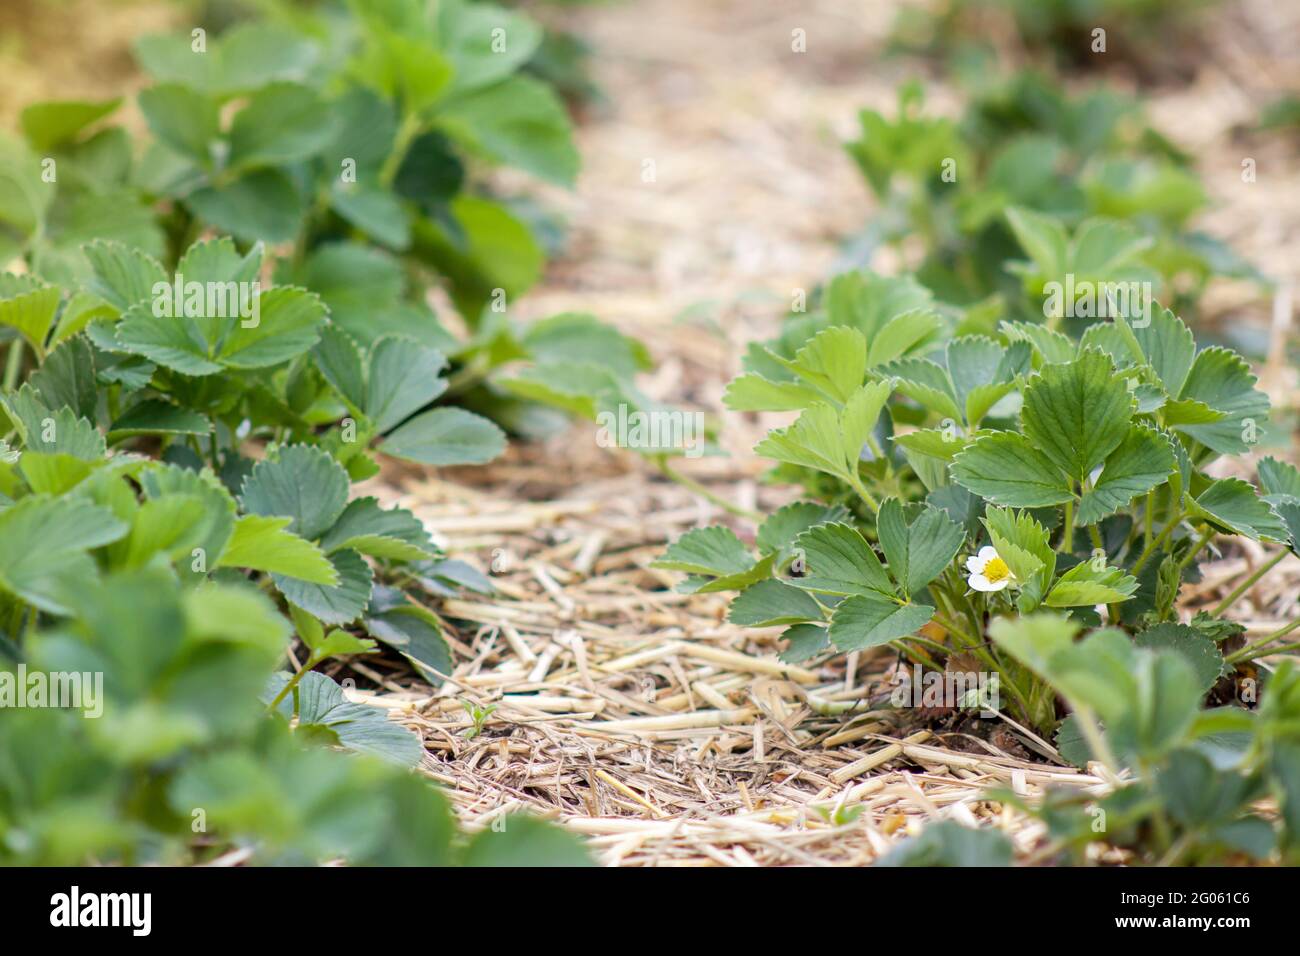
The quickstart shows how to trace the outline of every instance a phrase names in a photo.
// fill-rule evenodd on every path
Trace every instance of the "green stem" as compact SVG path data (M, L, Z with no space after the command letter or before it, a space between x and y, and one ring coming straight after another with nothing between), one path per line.
M718 495L699 482L674 469L668 462L665 457L658 457L657 462L659 469L664 476L690 490L733 515L757 522L763 520L763 515L756 511L739 506Z
M1179 563L1177 569L1180 574L1194 559L1205 546L1213 535L1212 529L1206 525L1195 545L1189 551Z
M395 137L392 151L385 160L379 175L380 183L386 187L391 185L414 140L421 132L423 124L418 115L408 113L403 119Z
M1211 613L1215 616L1220 616L1256 583L1261 577L1284 559L1289 552L1284 549L1267 562L1259 567L1218 604Z
M1259 657L1295 649L1297 645L1288 645L1266 649L1269 644L1300 628L1300 617L1265 637L1226 656L1225 661L1232 664L1240 663L1252 660Z
M313 651L301 668L285 685L268 707L268 711L275 711L284 698L297 687L302 678L320 662Z
M1067 554L1072 553L1073 549L1074 500L1072 498L1065 503L1065 511L1062 544L1062 551Z
M1144 549L1130 571L1135 577L1150 557L1169 536L1183 517L1183 513L1179 513L1175 518L1171 519L1157 537L1153 540L1149 540Z
M879 512L879 504L862 483L860 478L855 469L850 471L849 476L849 482L861 499L867 504L871 511L875 514Z
M1144 540L1149 542L1152 538L1154 519L1154 491L1151 491L1146 494L1144 513Z
M3 382L4 389L9 392L16 388L21 371L25 342L20 338L15 338L9 349Z
M1101 729L1089 709L1080 707L1074 710L1079 728L1094 755L1115 776L1118 772L1118 765Z

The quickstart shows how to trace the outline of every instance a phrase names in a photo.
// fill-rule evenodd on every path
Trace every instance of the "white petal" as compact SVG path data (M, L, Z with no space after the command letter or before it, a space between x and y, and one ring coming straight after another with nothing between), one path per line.
M994 558L998 556L996 549L990 545L986 545L980 549L978 556L982 561L986 563Z
M986 566L987 562L982 560L977 556L969 556L966 562L966 566L969 572L977 574L981 574Z
M1004 589L1008 583L1008 579L1004 578L997 582L991 582L983 574L972 574L969 578L969 583L972 589L982 592L995 592Z

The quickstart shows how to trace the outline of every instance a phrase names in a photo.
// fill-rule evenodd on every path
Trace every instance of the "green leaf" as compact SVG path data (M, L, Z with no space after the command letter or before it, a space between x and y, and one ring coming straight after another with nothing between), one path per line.
M295 358L311 349L317 341L326 317L326 308L315 294L299 288L279 287L260 293L260 318L232 322L218 352L219 359L227 366L244 369L268 367Z
M1121 602L1131 597L1138 589L1138 580L1120 569L1108 566L1098 569L1092 560L1085 560L1064 573L1048 593L1044 603L1050 607L1078 607Z
M1258 430L1267 418L1269 407L1268 397L1255 388L1256 378L1243 358L1230 350L1213 347L1202 350L1195 359L1180 398L1198 401L1223 414L1223 420L1211 424L1178 426L1177 430L1220 454L1241 454L1251 450L1251 443L1246 440L1247 433Z
M1025 389L1021 420L1023 433L1043 455L1075 481L1083 481L1125 438L1134 409L1133 400L1122 380L1116 375L1110 358L1102 352L1085 349L1072 364L1046 365Z
M904 840L874 864L883 867L1003 867L1011 864L1013 849L1010 840L1002 833L991 828L976 829L964 826L952 820L943 820L927 824L920 835Z
M48 152L54 148L74 140L85 128L116 111L122 102L121 96L102 101L53 101L34 104L23 109L20 120L24 134L34 149L41 152Z
M452 654L436 616L423 607L408 603L399 591L376 586L372 601L362 620L369 634L403 654L429 682L438 683L453 670Z
M809 621L822 621L823 613L817 601L805 591L774 579L767 579L752 585L740 593L730 604L728 619L733 624L757 627L794 624Z
M688 574L726 577L748 571L754 565L754 555L729 528L719 526L690 529L669 546L662 557L652 563L652 567L683 572Z
M460 408L437 408L414 417L389 434L379 445L379 450L388 455L425 464L442 466L485 463L499 456L505 449L505 435L499 427L489 420Z
M503 818L503 826L499 831L492 827L484 828L470 840L465 850L463 865L469 867L557 867L572 868L593 866L592 861L581 841L574 835L550 823L515 812Z
M952 477L957 483L993 503L1016 507L1037 507L1064 503L1073 497L1066 478L1056 466L1035 448L1032 442L1025 436L1009 432L999 432L979 438L956 457L951 468Z
M1132 323L1132 333L1139 345L1146 360L1153 370L1167 394L1171 396L1181 395L1196 354L1194 337L1190 329L1169 309L1155 309L1149 323L1144 326Z
M49 352L39 369L30 376L29 380L44 404L51 408L68 407L81 417L91 419L96 416L98 399L95 363L91 346L83 336L64 341Z
M1006 210L1006 217L1017 240L1041 273L1049 279L1066 274L1069 259L1068 247L1069 241L1064 226L1055 218L1024 208L1011 207Z
M830 648L829 634L825 627L811 624L796 624L786 629L780 637L788 641L786 649L778 656L783 663L797 664L812 659Z
M93 276L89 284L92 291L120 313L124 313L132 306L142 302L151 302L156 285L168 283L168 276L162 265L146 253L117 242L94 241L83 247L83 253L92 266Z
M335 735L339 744L351 750L372 755L402 766L413 767L423 758L424 748L419 738L401 725L388 720L385 710L365 704L348 702L341 687L324 674L310 671L302 677L293 693L280 702L277 709L287 718L295 716L294 704L296 699L299 732L312 728L325 728ZM266 694L272 700L288 680L287 674L275 674L268 686Z
M941 574L956 555L964 542L965 536L962 526L951 520L942 510L926 505L909 525L903 506L897 498L889 498L881 503L877 519L877 532L892 575L905 595L914 595Z
M293 520L288 529L308 540L317 540L333 526L345 509L350 484L346 472L329 454L315 447L292 445L280 449L274 458L258 462L244 481L240 498L245 510L255 515L288 517Z
M1026 511L989 507L985 511L982 522L989 534L990 542L1014 575L1020 587L1018 606L1022 613L1030 613L1042 602L1055 571L1057 557L1050 545L1050 532Z
M1122 443L1107 457L1100 475L1093 486L1083 494L1076 518L1076 525L1083 526L1094 524L1125 506L1135 498L1163 484L1177 467L1170 441L1150 426L1131 424Z
M295 183L279 168L264 168L247 173L227 184L204 187L189 195L186 202L199 217L219 230L246 242L264 241L272 244L292 241L296 238L306 211L306 207Z
M495 83L513 74L532 58L543 41L543 32L540 26L525 14L493 4L476 2L447 4L439 8L439 29L442 48L454 67L453 91L469 90Z
M1222 530L1244 535L1256 540L1268 540L1284 543L1289 540L1288 529L1269 504L1258 496L1253 486L1238 478L1225 478L1212 482L1198 497L1187 499L1189 516L1202 518Z
M735 377L729 382L723 397L723 405L735 411L788 411L801 410L819 399L818 393L813 389L792 381L773 381L755 373Z
M579 156L574 145L567 110L549 86L530 77L517 75L487 87L456 97L438 111L437 122L448 134L495 160L506 163L562 186L573 186L579 167Z
M291 83L276 83L260 89L249 100L248 105L236 115L231 125L229 166L231 170L281 165L306 160L321 152L334 138L337 132L335 117L323 100L311 88Z
M422 523L409 511L399 508L383 509L376 498L366 497L352 500L334 525L320 540L320 546L328 554L347 547L375 558L404 561L417 561L434 556L438 553Z
M113 440L147 434L160 434L208 436L212 429L210 421L201 413L174 405L161 399L147 399L134 405L113 422L109 429L109 438Z
M820 402L808 407L790 427L774 430L755 447L755 452L763 456L833 474L846 480L856 479L860 455L890 394L889 382L877 382L863 386L850 397L841 411L830 405Z
M1257 467L1260 484L1267 495L1280 495L1300 499L1300 470L1292 465L1269 456L1260 460Z
M130 529L109 510L81 499L32 495L0 511L0 587L44 611L55 614L69 614L69 600L76 590L98 576L95 564L87 552L122 538Z
M1208 693L1217 681L1224 669L1224 659L1214 641L1200 630L1178 623L1162 623L1141 632L1134 639L1135 646L1152 650L1166 649L1181 656L1193 670L1203 693Z
M850 525L838 522L818 525L799 535L795 542L796 549L804 552L804 576L791 580L798 587L821 593L851 595L874 591L893 596L894 587L875 553L859 532Z
M286 600L325 623L337 625L349 624L361 616L370 601L373 583L372 570L360 554L352 550L340 550L328 556L340 582L334 586L313 583L280 574L273 574L273 580Z
M45 342L51 328L60 303L60 290L53 286L42 286L0 300L0 325L16 329L39 355L44 355Z
M822 330L799 349L793 360L786 360L772 352L772 357L789 370L822 392L825 397L837 403L843 403L862 387L866 372L866 354L867 346L865 338L857 329L839 326Z
M227 545L216 563L216 567L235 567L275 573L313 583L335 587L339 582L339 577L333 566L319 547L287 530L292 519L287 517L265 517L250 513L237 519Z
M158 139L172 149L206 167L212 164L212 148L220 133L218 106L213 100L190 87L168 83L145 89L139 96L139 106L151 130Z
M440 376L448 363L441 353L403 337L385 336L376 342L370 351L368 385L363 410L374 421L377 432L386 432L435 399L445 391L448 383Z
M830 641L839 651L846 652L878 646L914 634L930 620L934 612L934 607L916 604L902 605L878 594L859 594L847 598L836 607L832 615L829 632Z

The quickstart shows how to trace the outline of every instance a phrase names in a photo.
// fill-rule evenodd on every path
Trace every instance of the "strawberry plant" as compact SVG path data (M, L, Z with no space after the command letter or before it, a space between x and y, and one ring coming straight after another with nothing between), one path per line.
M847 146L883 209L868 231L868 247L882 241L897 244L905 254L921 239L922 260L916 263L918 279L946 301L967 305L993 297L1017 319L1041 314L1035 288L1023 288L1014 275L1017 261L1027 255L1044 274L1040 280L1083 284L1107 281L1139 284L1183 313L1193 310L1206 283L1215 276L1260 277L1220 242L1189 227L1190 218L1205 206L1206 196L1186 157L1144 123L1134 103L1102 87L1073 96L1035 73L1022 73L980 89L960 121L925 116L920 86L903 87L895 120L868 109L859 114L863 134Z
M578 167L567 114L549 86L521 70L541 44L541 29L522 13L461 0L441 4L331 5L238 24L216 37L199 28L182 35L143 36L136 44L137 59L155 81L137 101L151 136L134 143L125 126L108 125L123 101L37 103L22 113L23 140L0 139L0 261L22 258L28 270L50 283L94 292L97 265L87 244L117 243L160 263L165 275L184 275L182 257L198 238L228 234L253 271L266 258L277 283L313 291L329 312L331 330L322 336L336 374L365 375L365 364L407 354L397 340L415 345L436 398L488 416L510 430L534 435L554 428L561 416L504 388L499 381L522 364L574 359L567 346L582 339L581 357L625 377L647 366L643 349L589 316L568 315L526 330L509 321L507 306L537 280L546 255L541 236L551 230L520 202L493 196L473 175L480 168L504 163L558 186L571 186ZM501 447L497 430L464 414L443 416L449 427L468 431L465 462L482 461ZM468 330L454 335L427 304L432 287L444 286ZM423 444L406 435L390 442L419 456ZM451 441L435 464L451 464ZM308 371L300 395L310 392L315 373Z
M1256 693L1254 660L1300 647L1284 642L1300 619L1251 644L1223 614L1300 540L1300 471L1269 457L1258 463L1258 487L1237 478L1211 478L1206 469L1218 459L1251 451L1267 426L1268 404L1243 358L1224 348L1197 348L1191 332L1172 311L1157 309L1146 326L1119 318L1087 327L1079 339L1037 323L1002 322L994 335L962 333L965 318L940 309L914 281L849 274L829 285L824 309L793 319L781 339L748 350L746 372L729 385L725 402L735 410L799 413L791 424L772 431L754 450L779 464L775 476L799 479L822 500L788 504L761 521L751 546L723 525L692 530L669 547L657 566L686 573L683 591L736 592L727 616L740 626L784 627L787 662L892 645L924 670L975 668L996 676L1003 712L1055 739L1064 758L1135 771L1129 782L1101 801L1062 793L1031 809L1049 823L1052 853L1080 859L1097 840L1147 862L1206 862L1241 853L1297 852L1292 669L1285 665ZM1208 614L1181 622L1175 603L1206 549L1230 547L1233 536L1277 544L1283 549ZM1284 808L1277 824L1254 813L1254 801L1271 793ZM893 860L926 859L937 836ZM981 846L982 859L1006 859L1006 848Z
M1211 615L1180 624L1175 608L1180 586L1197 575L1197 558L1208 548L1227 547L1234 536L1292 547L1300 540L1300 471L1269 458L1259 464L1260 489L1238 478L1211 478L1205 469L1218 458L1246 453L1263 436L1269 405L1243 358L1224 348L1197 349L1190 329L1171 311L1159 309L1144 327L1119 318L1087 327L1079 340L1040 324L1003 322L996 336L960 334L911 281L845 276L830 286L828 313L802 319L807 340L790 355L776 345L750 348L746 373L730 383L726 403L737 410L798 412L792 424L771 431L754 451L787 467L821 475L824 501L789 504L761 522L751 548L726 526L691 530L668 549L657 566L686 573L685 591L736 591L728 619L745 627L785 626L786 661L892 645L923 667L942 670L946 661L973 661L997 677L1007 713L1047 734L1059 730L1059 693L1080 713L1056 675L1011 637L1026 619L1054 621L1057 631L1104 626L1104 647L1122 644L1120 665L1076 648L1077 667L1124 672L1133 653L1160 651L1194 675L1193 711L1218 683L1258 656L1278 652L1275 642L1241 647L1240 628ZM1109 732L1119 734L1127 710L1101 717ZM1215 610L1221 615L1242 591Z

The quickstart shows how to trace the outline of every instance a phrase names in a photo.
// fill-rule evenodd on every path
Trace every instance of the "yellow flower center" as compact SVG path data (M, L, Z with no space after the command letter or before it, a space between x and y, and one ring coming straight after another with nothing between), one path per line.
M983 573L984 577L991 583L996 583L1001 581L1010 576L1010 569L1004 560L1000 557L993 557L987 563L984 568Z

